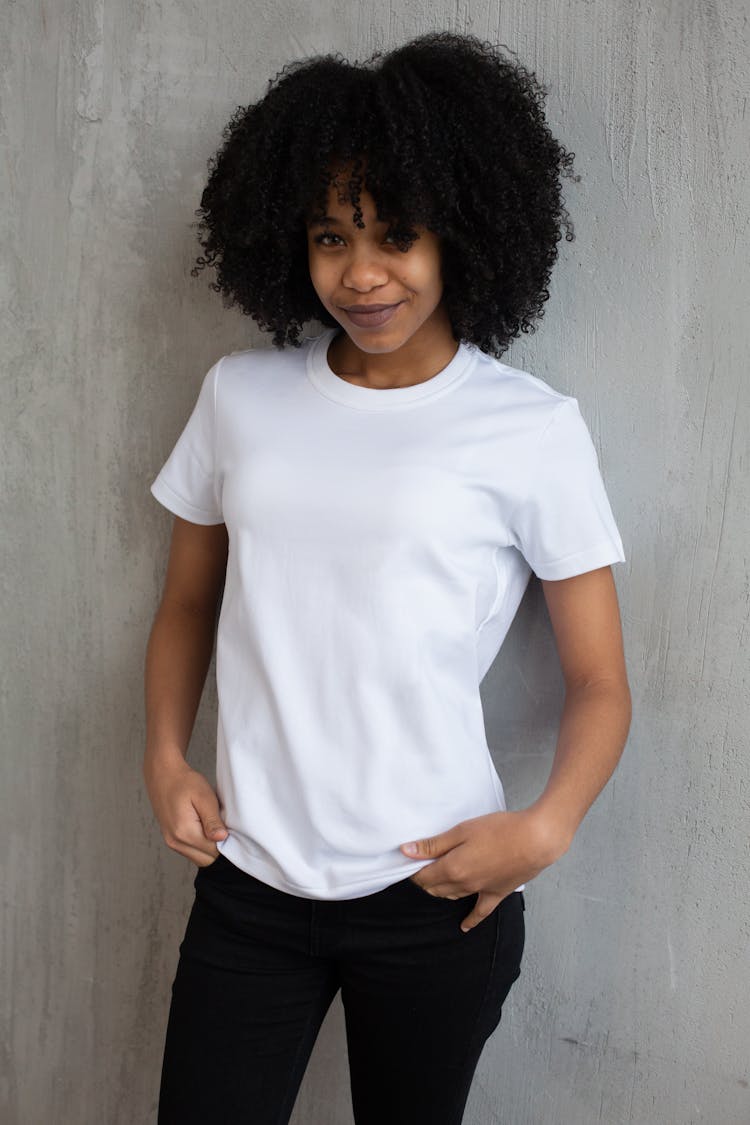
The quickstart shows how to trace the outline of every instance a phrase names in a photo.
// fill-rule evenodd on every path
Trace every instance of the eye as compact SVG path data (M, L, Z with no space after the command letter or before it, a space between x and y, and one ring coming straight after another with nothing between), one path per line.
M341 237L329 231L324 231L314 237L314 243L323 246L332 246L341 241ZM383 241L393 244L403 240L405 236L408 236L412 232L396 227L391 227L387 232Z
M331 244L324 240L330 239L335 239L339 237L331 232L324 232L314 237L314 243L322 245L329 245Z
M389 229L388 238L403 252L407 252L418 237L417 231L407 226L394 225Z

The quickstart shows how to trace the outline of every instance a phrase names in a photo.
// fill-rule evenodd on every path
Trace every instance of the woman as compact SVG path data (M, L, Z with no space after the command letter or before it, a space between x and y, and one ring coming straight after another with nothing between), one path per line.
M359 66L331 56L289 64L257 103L234 113L202 198L203 266L217 268L216 289L273 336L271 345L222 356L205 375L193 412L151 491L175 516L164 593L148 642L146 784L165 842L196 865L195 894L173 986L162 1073L158 1121L182 1125L211 1116L258 1124L287 1122L323 1017L341 989L356 1125L452 1125L461 1121L476 1064L521 966L525 884L565 853L581 820L615 768L628 734L630 703L612 565L625 557L578 401L498 358L541 315L562 226L573 237L559 189L573 158L550 134L542 110L544 91L528 71L472 37L433 33ZM510 812L487 745L478 687L508 631L532 571L541 579L567 688L550 780L531 807ZM211 654L220 600L216 663L219 704L216 790L184 760ZM325 329L300 341L302 326L313 319Z

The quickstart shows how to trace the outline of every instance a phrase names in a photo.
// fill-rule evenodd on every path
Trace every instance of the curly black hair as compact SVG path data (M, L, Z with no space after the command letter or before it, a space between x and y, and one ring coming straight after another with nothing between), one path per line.
M196 213L204 255L197 257L192 276L208 265L217 269L211 288L223 294L225 307L236 305L273 336L275 347L298 346L303 324L314 319L328 328L336 324L317 296L309 276L306 230L309 218L325 214L328 187L340 167L353 169L347 184L355 225L363 227L359 195L364 185L376 202L378 220L394 221L398 248L405 251L416 236L413 226L426 227L440 237L444 305L455 336L498 358L520 332L533 332L549 295L547 287L564 227L566 240L574 239L572 223L562 201L561 176L572 175L573 156L552 136L542 109L548 91L527 68L505 56L499 47L471 36L444 31L425 34L386 54L378 52L362 63L351 63L337 53L292 61L268 81L266 94L254 104L238 108L224 128L222 146L208 161L209 178Z

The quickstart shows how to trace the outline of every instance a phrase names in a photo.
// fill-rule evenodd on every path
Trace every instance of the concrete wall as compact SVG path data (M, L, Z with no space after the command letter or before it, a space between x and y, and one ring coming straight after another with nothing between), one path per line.
M507 43L550 85L549 120L576 155L582 181L566 188L578 240L562 245L545 319L505 357L577 396L594 435L629 561L616 569L636 712L626 757L564 858L529 887L526 967L479 1065L466 1123L529 1125L737 1125L750 1121L748 942L748 497L748 8L744 0L662 0L624 5L611 0L299 5L288 3L80 0L5 1L0 15L3 293L3 590L2 757L3 998L1 1120L18 1125L130 1125L153 1122L168 994L191 894L192 867L163 846L142 786L142 660L163 573L170 520L147 489L180 430L206 369L220 353L259 341L256 329L188 273L197 245L192 227L209 156L231 111L262 93L266 79L290 58L334 48L359 58L432 27L454 27ZM554 744L561 684L544 604L535 585L483 689L490 741L514 807L534 797L544 783ZM342 1008L337 998L321 1031L292 1120L307 1125L348 1125L351 1120ZM192 761L211 773L215 695L209 685L193 741Z

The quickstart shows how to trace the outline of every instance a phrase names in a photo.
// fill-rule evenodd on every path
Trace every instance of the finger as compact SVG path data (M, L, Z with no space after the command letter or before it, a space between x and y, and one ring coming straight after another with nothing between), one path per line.
M219 810L218 800L206 804L202 803L194 806L199 816L205 837L210 840L223 839L229 834L226 826L223 822Z
M219 817L214 817L203 820L203 825L204 833L208 839L217 840L224 840L228 834L228 830Z
M188 808L173 827L171 831L163 830L163 835L167 845L181 854L194 858L193 853L197 851L201 852L205 855L216 854L216 848L212 838L207 835L206 824L211 822L209 818L211 813L206 813L205 809L201 810L200 805L193 799ZM228 834L225 828L223 836L217 835L213 838L220 841Z
M193 861L200 867L203 867L212 865L221 853L216 849L214 852L207 856L202 852L198 854L202 857Z
M169 845L171 850L182 856L198 866L205 866L217 858L219 854L219 849L214 845L210 845L207 841L205 847L188 844L180 841L179 845Z
M438 894L434 886L435 885L427 886L410 875L409 879L417 886L427 893L434 897L447 897Z
M463 822L445 831L434 836L405 843L399 845L405 854L413 858L436 858L451 850L463 842L464 838Z
M408 878L427 893L435 897L453 900L466 896L464 892L457 892L452 890L447 893L440 888L448 885L435 882L428 885L418 880L413 875Z
M499 903L502 900L496 895L479 892L476 902L471 912L462 921L460 927L463 932L468 932L488 917Z

